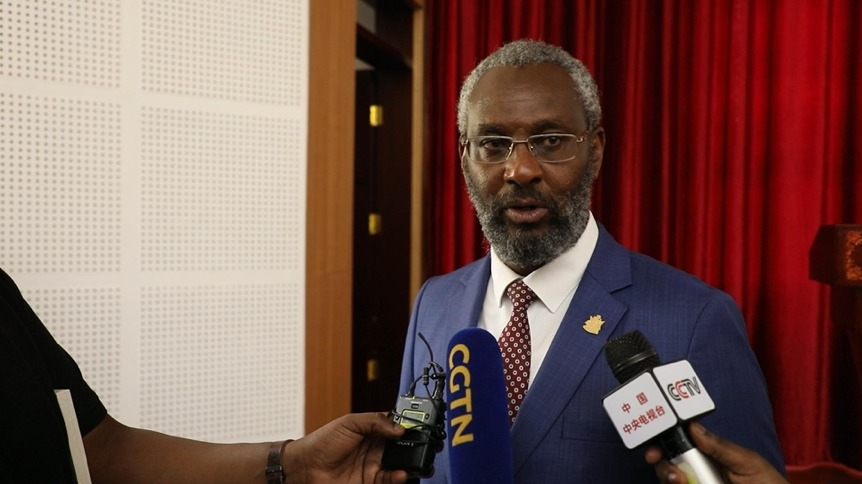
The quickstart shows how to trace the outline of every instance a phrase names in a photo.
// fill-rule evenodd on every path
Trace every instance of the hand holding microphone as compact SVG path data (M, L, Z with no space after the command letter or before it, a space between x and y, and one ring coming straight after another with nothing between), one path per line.
M406 429L400 437L386 441L381 464L384 470L394 471L401 470L405 471L409 478L431 477L435 471L434 462L436 453L442 451L445 437L444 424L445 404L443 400L443 388L446 375L441 366L435 362L431 348L424 336L419 332L419 336L428 347L430 360L420 376L415 379L406 394L399 396L394 409L390 414L394 422ZM426 390L426 396L416 395L416 385L421 381Z
M406 470L410 478L431 477L434 473L434 454L442 449L442 441L437 440L437 436L448 437L450 484L514 484L513 464L507 400L500 349L494 337L487 331L477 328L467 328L455 334L448 344L446 372L432 360L425 372L441 385L436 385L427 398L415 395L414 391L415 383L406 394L399 397L393 415L394 420L407 428L403 436L388 441L383 456L382 468L389 470ZM445 386L445 432L444 427L443 386Z
M633 331L608 341L605 345L605 356L615 376L622 385L606 396L603 403L626 447L632 449L648 441L660 445L664 453L685 475L689 484L725 484L725 481L713 462L694 445L682 424L685 421L714 409L714 404L689 363L684 360L662 366L654 348L639 331Z
M709 455L719 466L725 479L728 484L787 484L788 482L770 463L757 453L733 443L710 432L700 424L693 422L689 424L689 434L696 445L703 453ZM661 450L654 446L647 449L645 456L646 462L655 466L657 475L663 484L687 484L688 480L680 470L664 459Z

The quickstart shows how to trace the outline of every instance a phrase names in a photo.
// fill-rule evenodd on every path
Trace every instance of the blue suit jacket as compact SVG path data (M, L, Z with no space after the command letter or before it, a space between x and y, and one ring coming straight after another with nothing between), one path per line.
M731 297L690 275L620 246L601 225L597 246L559 330L540 369L528 391L511 434L516 484L582 483L593 482L621 484L658 482L653 468L645 463L642 449L628 450L622 443L602 405L603 397L619 385L603 355L605 341L636 329L641 331L656 349L662 362L688 359L716 404L716 410L698 420L716 433L760 453L783 473L784 466L763 376L748 342L746 329L740 311ZM449 274L429 279L415 299L403 360L401 387L403 393L429 362L428 350L416 334L421 332L431 344L434 358L444 366L449 339L461 329L477 325L490 274L490 257L486 257ZM435 475L426 482L444 483L449 480L448 448L435 457ZM606 322L597 336L581 328L592 315L599 315Z

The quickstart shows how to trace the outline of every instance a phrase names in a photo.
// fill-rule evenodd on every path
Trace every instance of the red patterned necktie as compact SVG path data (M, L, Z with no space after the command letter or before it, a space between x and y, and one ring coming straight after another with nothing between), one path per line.
M508 323L498 340L503 360L504 377L506 381L510 422L511 426L514 422L521 404L526 394L529 380L531 359L530 331L527 316L527 309L536 297L534 292L520 279L513 282L507 287L506 294L512 301L513 309Z

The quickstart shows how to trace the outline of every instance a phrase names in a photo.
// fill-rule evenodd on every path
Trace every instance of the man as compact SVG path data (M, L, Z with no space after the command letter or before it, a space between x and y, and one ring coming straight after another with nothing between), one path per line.
M83 378L75 362L56 342L23 298L12 280L0 269L0 370L3 384L0 391L0 483L76 483L64 422L54 393L55 389L70 389L93 483L274 484L295 483L396 484L406 482L406 472L383 472L380 465L384 439L400 436L404 429L379 412L344 416L296 441L248 444L214 444L190 440L126 426L113 419Z
M515 482L524 484L590 482L627 483L656 482L655 472L636 451L626 450L600 402L618 384L601 353L606 340L637 329L653 344L663 362L688 358L714 399L718 408L702 420L722 434L764 456L778 469L784 468L763 376L751 350L740 312L731 297L680 271L622 247L594 219L589 209L592 184L601 168L605 139L596 85L584 65L559 48L526 39L507 44L481 62L465 80L458 103L458 126L461 138L461 164L471 200L491 249L489 255L452 273L427 280L415 301L407 338L402 373L402 390L406 390L431 357L417 336L421 333L430 343L434 355L445 355L449 339L460 329L477 325L497 336L507 369ZM437 474L428 482L447 482L448 447L436 459ZM516 283L513 303L508 294L510 283Z

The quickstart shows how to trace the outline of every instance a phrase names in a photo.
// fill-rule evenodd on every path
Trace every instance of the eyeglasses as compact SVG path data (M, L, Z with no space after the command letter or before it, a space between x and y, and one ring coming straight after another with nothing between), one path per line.
M460 143L462 156L466 156L473 162L491 164L504 162L512 155L516 144L526 144L532 155L539 161L549 163L558 163L571 160L576 157L578 145L584 141L589 133L589 131L580 136L572 134L558 133L539 134L530 136L524 140L519 140L506 136L484 136L462 139Z

